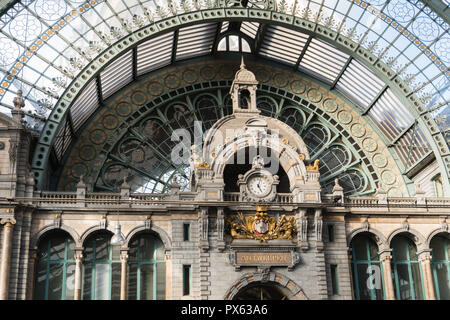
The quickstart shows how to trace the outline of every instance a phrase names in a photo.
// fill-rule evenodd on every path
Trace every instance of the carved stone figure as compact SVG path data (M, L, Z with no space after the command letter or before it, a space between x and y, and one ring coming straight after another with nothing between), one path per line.
M13 99L14 108L15 110L19 110L23 108L25 106L25 102L23 98L22 97L22 90L18 90L17 92L17 96Z

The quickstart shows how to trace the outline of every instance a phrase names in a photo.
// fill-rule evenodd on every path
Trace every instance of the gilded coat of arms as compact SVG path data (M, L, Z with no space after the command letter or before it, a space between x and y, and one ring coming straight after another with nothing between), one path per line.
M241 213L227 218L227 228L233 239L254 239L263 242L267 242L268 240L279 239L292 239L296 233L296 223L294 217L288 217L284 214L277 219L268 215L266 206L257 206L257 211L255 216L245 216Z

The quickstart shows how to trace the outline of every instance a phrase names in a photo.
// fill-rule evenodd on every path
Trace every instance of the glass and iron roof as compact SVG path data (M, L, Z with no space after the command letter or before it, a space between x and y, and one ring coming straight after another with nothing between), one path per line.
M415 114L379 75L349 54L308 30L302 32L272 23L263 23L254 19L246 21L203 21L170 30L142 42L105 66L85 87L61 122L54 145L57 156L61 159L77 132L106 99L141 75L174 63L178 63L191 58L214 54L218 49L220 39L228 39L228 50L248 52L258 57L286 65L328 84L331 89L335 89L354 103L358 110L369 118L379 130L388 145L392 145L398 154L405 171L431 152L432 140L428 142ZM20 88L26 101L26 123L32 129L40 133L57 102L71 83L89 63L117 41L150 24L171 16L226 5L228 1L196 0L116 0L112 1L94 0L23 0L5 2L0 19L0 79L0 112L10 114L13 99ZM362 0L277 0L276 11L316 23L347 37L373 54L399 75L430 112L448 144L450 144L450 70L450 42L448 1ZM269 2L248 0L247 7L266 9Z

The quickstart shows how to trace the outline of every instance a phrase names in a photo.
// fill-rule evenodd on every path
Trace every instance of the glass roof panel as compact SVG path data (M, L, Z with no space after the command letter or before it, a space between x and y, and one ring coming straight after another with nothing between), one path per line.
M100 75L102 91L103 98L105 99L128 83L132 81L133 77L132 72L132 50L130 50L119 58L111 63Z
M279 26L269 26L266 32L259 54L266 57L271 58L280 62L288 64L295 65L299 57L302 50L306 43L309 36L305 34L287 29Z
M247 35L251 38L254 39L258 31L260 24L255 22L245 22L247 21L241 23L240 31Z
M97 108L99 105L98 95L97 80L93 79L87 86L75 102L71 109L70 115L71 114L74 130L76 132L84 122Z
M330 81L334 81L346 63L349 57L350 56L321 41L313 38L300 62L299 69L308 72L312 72Z
M156 69L169 64L171 61L173 42L174 32L170 32L170 33L159 36L155 38L149 40L143 43L137 47L137 74L139 75Z
M374 100L384 86L384 82L381 80L369 70L357 61L353 59L344 72L337 83L336 87L346 95L356 101L359 105L363 107L363 110Z
M222 21L221 29L221 33L222 33L228 30L229 26L229 22L227 21L223 22Z
M368 115L380 129L388 139L389 141L393 141L398 135L412 124L414 120L413 116L394 94L389 87L369 111Z
M394 148L399 156L399 157L406 169L407 169L417 162L421 160L430 150L429 145L425 138L421 129L416 125L407 131L399 140L394 146Z
M54 149L58 159L61 160L62 156L69 146L72 140L72 135L70 129L70 124L66 117L62 124L61 125L56 136L54 147Z
M176 56L176 60L180 60L189 58L205 54L211 52L214 42L216 36L217 28L217 23L208 23L206 24L196 25L180 29L178 35L177 49Z
M97 0L88 1L74 0L25 0L17 3L0 18L0 47L2 54L0 58L0 70L4 84L0 92L0 105L10 107L13 95L19 87L23 89L28 110L48 116L51 104L44 113L38 100L46 100L53 104L57 101L54 97L61 95L65 88L87 63L106 47L132 31L171 14L165 0L113 0L109 1ZM450 63L449 36L449 25L420 0L375 0L371 1L323 0L298 1L294 0L277 0L279 9L283 2L287 4L285 12L289 15L296 4L296 15L326 26L349 37L387 63L415 92L439 121L438 125L445 132L449 127L448 111L449 97L449 72L446 64ZM296 65L306 43L307 35L296 39L299 33L276 27L270 27L263 42L259 53L264 56L289 65ZM332 83L346 63L338 59L329 65L320 54L322 46L315 47L319 40L313 39L305 52L299 68L303 71L310 71L312 75ZM138 75L171 63L173 32L169 38L155 46L146 47L142 43L138 49ZM338 88L361 104L368 105L379 87L369 86L350 71L354 67L352 62L339 80ZM180 59L209 52L208 49L190 48L187 40L185 48L180 42L175 56ZM241 26L241 31L250 36L254 33L255 22L244 22ZM117 82L118 87L124 84L132 77L132 67L126 69L124 82ZM173 0L179 14L186 10L181 1ZM102 85L102 91L107 97L110 93L107 79ZM373 119L383 119L375 114L380 105L374 106L370 110ZM12 81L5 78L14 70L17 77ZM28 60L19 67L15 67L24 56ZM223 32L230 24L225 21L222 25ZM207 2L199 2L201 8L206 8ZM383 120L378 126L385 127L387 122ZM31 56L24 55L27 50L32 51ZM189 1L190 10L195 10ZM397 124L401 128L408 128L401 124Z

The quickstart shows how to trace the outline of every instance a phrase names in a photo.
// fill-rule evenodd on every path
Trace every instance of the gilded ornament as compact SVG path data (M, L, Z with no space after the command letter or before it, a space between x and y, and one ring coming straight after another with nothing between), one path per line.
M226 221L228 230L233 239L251 239L258 240L261 242L267 242L268 240L279 239L293 239L296 232L296 222L294 216L288 217L284 214L277 219L268 215L267 210L267 206L257 206L255 216L250 216L244 217L243 213L239 213L235 216L228 217Z
M317 171L319 170L319 166L320 160L315 160L314 163L314 165L310 165L306 166L306 169L312 171Z
M201 162L203 163L198 163L196 166L196 168L208 169L210 168L210 164L209 164L205 162Z

